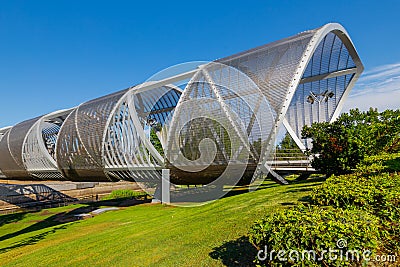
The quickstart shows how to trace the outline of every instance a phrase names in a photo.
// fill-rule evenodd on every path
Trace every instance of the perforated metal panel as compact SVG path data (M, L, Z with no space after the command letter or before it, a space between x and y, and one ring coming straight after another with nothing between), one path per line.
M29 174L35 177L46 180L54 180L65 179L58 169L55 159L56 146L59 130L65 118L72 110L61 110L46 115L37 120L28 132L25 139L22 149L22 156L24 165Z
M22 148L25 137L28 132L34 124L34 123L40 119L40 116L20 123L11 128L1 140L0 143L0 168L3 174L9 178L18 179L32 179L26 169L23 162L22 153Z
M106 172L119 179L137 181L156 181L160 179L160 170L164 164L164 160L162 156L153 146L151 142L150 133L152 127L148 121L152 120L153 124L159 124L159 131L163 127L166 119L170 116L176 105L179 99L180 91L169 86L164 86L137 93L135 89L131 90L122 97L114 110L106 130L104 145L104 158Z
M288 92L290 83L296 72L302 58L304 52L311 39L317 30L312 30L269 44L219 60L217 61L238 69L251 78L257 85L263 94L268 100L275 112L278 113L281 109Z
M274 124L273 113L267 100L253 80L236 68L220 63L211 63L201 67L199 71L186 87L169 126L169 134L167 144L167 165L171 170L171 176L181 183L203 183L207 184L224 175L223 182L236 184L241 177L252 176L259 159L263 144L268 139Z
M123 90L82 104L75 109L67 118L62 126L58 137L56 150L57 164L64 176L71 180L84 180L109 181L109 179L104 172L101 154L102 143L101 143L108 117L116 103L127 90Z

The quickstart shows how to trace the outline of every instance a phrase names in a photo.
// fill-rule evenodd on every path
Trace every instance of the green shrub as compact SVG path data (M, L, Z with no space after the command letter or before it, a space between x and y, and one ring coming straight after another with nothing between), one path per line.
M360 252L360 263L362 260L362 253L368 249L372 253L376 252L379 246L379 220L373 215L361 210L353 209L343 209L330 207L306 206L301 205L296 207L284 210L271 215L255 222L250 231L249 238L251 243L259 249L263 249L267 248L267 261L261 261L256 257L257 263L266 266L329 266L333 265L338 266L346 266L355 262L345 260L346 251L356 250ZM329 253L323 251L338 249L338 240L345 240L348 244L341 250L344 256L334 260L329 255ZM310 259L305 253L305 258L302 260L302 252L312 250L316 252L316 260L311 255ZM280 250L287 251L285 256L289 260L281 261L276 253ZM296 250L299 254L299 261L296 255L290 252ZM270 254L273 249L275 253L270 261ZM293 261L288 257L292 255ZM334 255L340 255L339 251ZM351 253L348 258L351 260Z
M148 197L146 196L148 195L144 192L140 192L131 190L114 190L108 195L102 198L102 200L122 199L130 198L134 198L139 199Z
M357 166L356 173L363 175L384 172L400 172L400 153L394 153L390 154L386 153L383 153L378 155L370 156L365 157Z
M382 173L384 174L358 176L354 174L352 175L332 176L312 191L310 199L312 204L323 205L330 205L334 207L355 207L369 212L380 218L381 224L380 228L382 233L382 240L386 249L391 251L400 249L400 222L400 174L396 174Z
M353 109L346 113L341 114L338 119L331 123L324 122L314 123L310 126L305 126L302 130L302 138L312 138L312 148L307 153L315 156L312 161L312 166L316 169L329 176L332 174L344 174L353 172L357 165L367 156L375 155L383 152L392 153L396 153L400 152L400 109L396 110L388 110L381 112L371 108L370 110L363 112L358 109Z
M400 174L394 174L384 173L380 174L367 176L357 176L357 174L337 176L332 176L325 181L325 182L314 189L311 194L311 200L312 204L323 205L330 205L336 207L356 206L363 209L371 211L378 216L391 221L400 221Z

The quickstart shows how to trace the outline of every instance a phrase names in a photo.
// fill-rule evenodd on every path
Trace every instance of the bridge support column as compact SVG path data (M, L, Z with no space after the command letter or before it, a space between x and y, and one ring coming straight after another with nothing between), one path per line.
M162 182L157 184L155 192L153 198L152 203L157 203L170 204L170 170L168 169L162 169L162 174L161 181Z
M168 169L162 169L162 176L161 189L162 187L161 194L161 202L165 204L170 204L170 170Z

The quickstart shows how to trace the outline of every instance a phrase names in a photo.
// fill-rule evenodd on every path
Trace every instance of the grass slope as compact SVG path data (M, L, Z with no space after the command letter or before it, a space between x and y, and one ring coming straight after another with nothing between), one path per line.
M129 207L116 211L110 211L89 219L72 222L61 222L65 214L78 212L87 205L72 205L67 207L55 208L33 213L25 213L0 216L0 266L86 266L90 265L109 266L201 266L246 265L252 261L256 252L244 237L255 220L270 212L292 205L307 196L312 187L320 183L319 179L294 183L287 186L281 186L271 182L264 183L263 188L254 192L239 194L221 199L203 206L187 208L166 206L158 204L146 204Z

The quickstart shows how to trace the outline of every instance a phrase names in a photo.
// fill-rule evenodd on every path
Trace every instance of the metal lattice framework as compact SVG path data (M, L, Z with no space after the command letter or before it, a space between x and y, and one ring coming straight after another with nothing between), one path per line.
M314 122L331 121L336 119L350 90L363 70L363 66L347 33L341 25L332 23L317 29L303 32L294 36L199 66L195 69L162 79L146 82L112 94L86 102L74 108L55 112L20 123L12 127L0 129L0 174L11 179L65 179L75 181L110 181L125 180L146 182L157 181L163 168L170 168L172 182L183 184L205 184L225 175L223 182L237 183L239 179L253 180L261 174L270 171L267 163L274 148L279 127L283 125L302 151L310 146L310 141L301 139L301 128ZM237 175L233 182L227 178Z
M67 116L71 113L72 109L67 110L61 110L46 115L42 117L33 124L26 135L22 147L22 160L26 169L30 175L37 178L50 180L53 179L64 179L64 177L58 169L56 161L55 152L56 144L61 126Z

